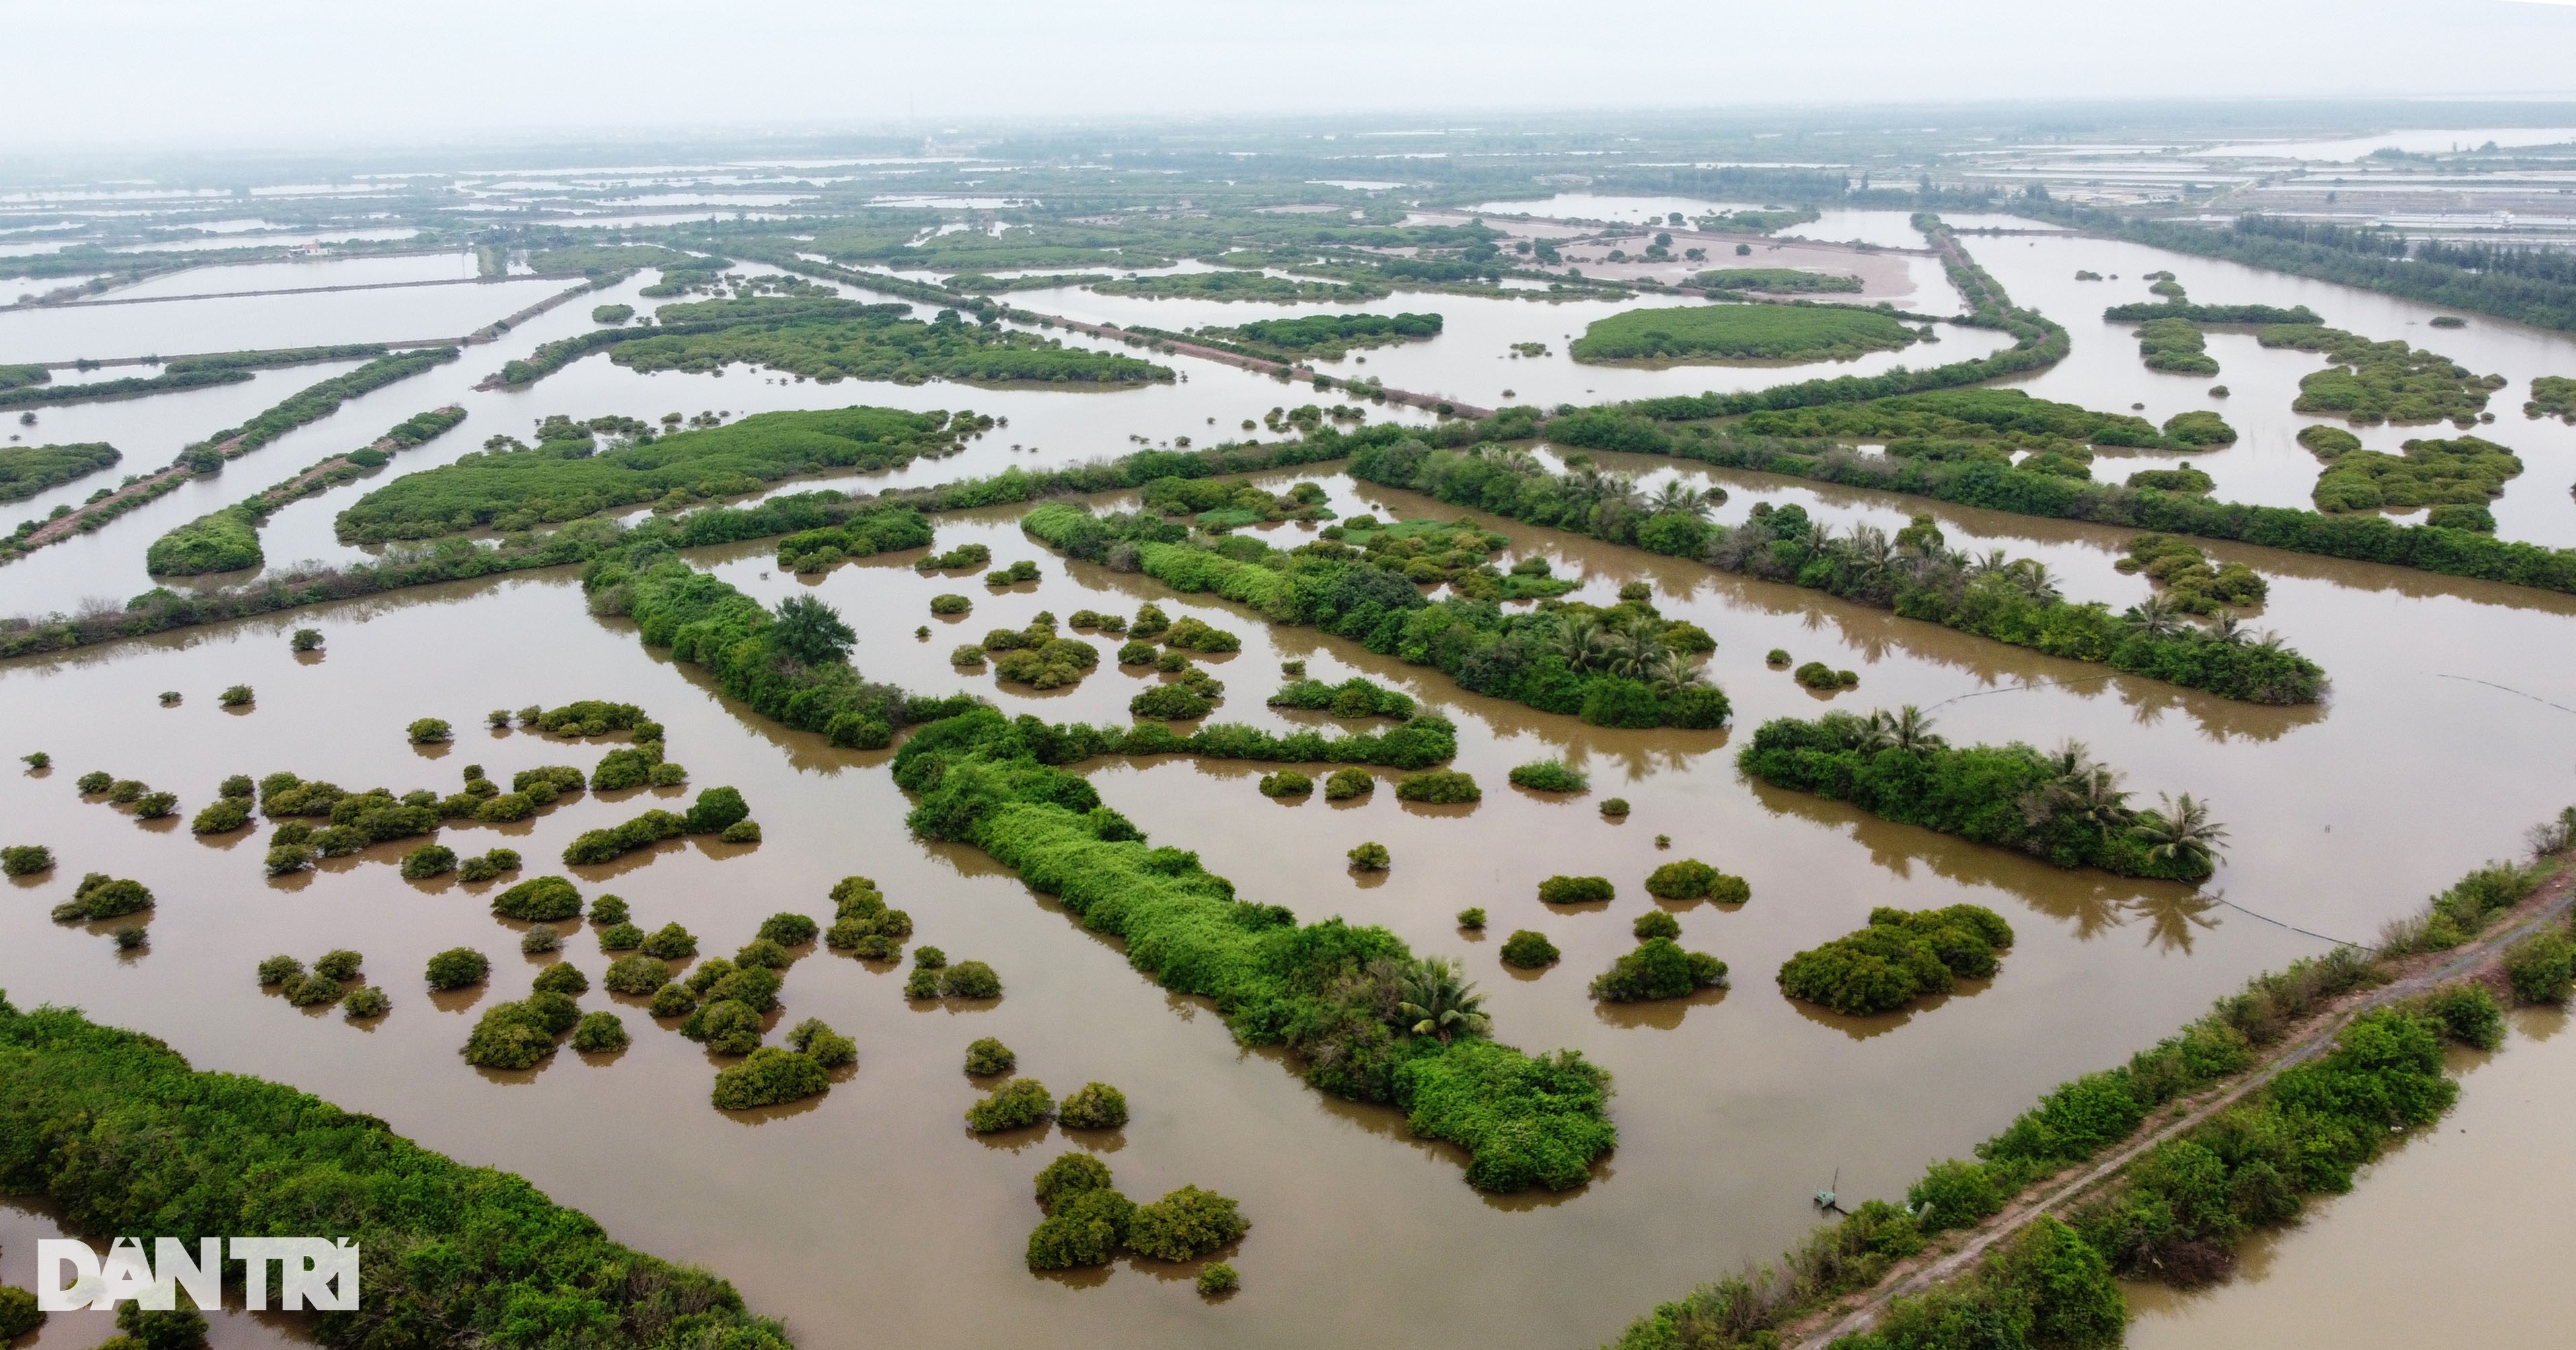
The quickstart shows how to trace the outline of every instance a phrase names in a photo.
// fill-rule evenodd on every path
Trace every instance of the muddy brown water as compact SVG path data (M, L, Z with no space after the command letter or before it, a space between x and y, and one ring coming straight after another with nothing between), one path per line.
M1613 732L1462 693L1437 673L1044 552L1001 511L942 521L940 548L971 540L1040 564L1043 581L994 593L977 574L917 576L902 554L795 579L750 545L699 559L762 600L816 593L850 616L868 674L927 691L967 687L1046 718L1118 721L1142 679L1113 666L1044 696L951 670L947 651L993 627L1153 601L1242 634L1244 651L1209 665L1230 687L1221 717L1284 729L1331 719L1263 708L1283 660L1394 683L1450 713L1485 801L1469 810L1261 798L1256 764L1106 761L1086 768L1109 802L1262 900L1393 927L1419 951L1462 956L1512 1044L1580 1048L1617 1074L1621 1146L1581 1191L1491 1198L1466 1187L1454 1149L1410 1139L1394 1112L1321 1097L1272 1054L1236 1047L1210 1009L1167 994L977 851L911 840L881 753L844 752L753 717L586 607L566 573L485 580L112 648L0 670L0 742L55 755L49 774L0 777L0 816L64 860L0 913L0 980L17 1003L62 1002L169 1039L201 1067L255 1072L382 1116L431 1148L520 1172L640 1248L717 1268L811 1346L1099 1339L1292 1345L1401 1339L1539 1346L1598 1342L1652 1303L1794 1240L1813 1221L1809 1191L1896 1196L1928 1160L1965 1151L2040 1090L2153 1042L2242 979L2321 944L2207 900L2211 892L2297 925L2360 938L2481 858L2511 853L2522 825L2567 797L2576 723L2546 702L2436 675L2450 665L2571 707L2562 597L2247 550L2275 587L2265 616L2337 677L2326 709L2255 709L2132 678L1985 694L2100 672L1784 588L1537 529L1501 527L1602 601L1631 578L1720 640L1709 668L1738 706L1729 732ZM637 701L662 720L694 786L738 785L768 833L756 849L680 842L574 874L586 895L621 894L647 926L678 918L721 955L781 908L827 918L833 879L868 874L953 958L992 962L1007 986L996 1005L905 1005L898 970L815 951L788 976L782 1019L818 1016L859 1040L859 1070L822 1099L752 1116L707 1106L714 1061L625 1001L594 992L637 1036L618 1056L563 1054L529 1074L478 1073L455 1054L480 1007L523 993L536 968L475 886L401 881L392 844L281 883L261 877L255 838L204 840L79 799L69 780L95 766L179 792L192 813L224 774L289 768L354 787L453 788L461 765L591 764L603 747L479 729L482 710L591 697ZM1742 782L1729 755L1762 719L1825 706L1762 661L1775 645L1863 673L1831 707L1940 703L1941 731L1962 740L2083 738L2147 793L2188 789L2213 800L2236 845L2210 892L2070 872ZM1064 1147L1098 1148L1139 1199L1191 1182L1240 1198L1256 1227L1234 1255L1245 1289L1205 1303L1178 1268L1136 1262L1078 1277L1031 1277L1021 1265L1034 1171ZM1997 979L1888 1019L1840 1020L1782 1000L1769 977L1786 955L1859 925L1870 906L1992 905L2021 935ZM1750 904L1681 907L1685 942L1731 962L1735 987L1674 1003L1607 1009L1582 986L1628 945L1648 869L1694 856L1751 878ZM964 1043L996 1035L1059 1094L1094 1078L1126 1090L1137 1117L1110 1137L965 1134ZM357 947L396 1007L372 1029L293 1009L252 982L260 957ZM2109 571L2116 532L1947 512L1952 541L2038 553L2108 599L2147 584ZM54 926L44 914L88 868L135 876L161 896L144 953L119 957L101 925ZM447 830L460 852L506 844L543 872L570 837L682 792L568 798L531 823ZM418 980L428 954L463 944L497 957L490 988L432 998ZM1740 478L1727 517L1766 495L1856 517L1901 505ZM1510 788L1509 767L1551 755L1587 769L1592 791L1566 800ZM1340 510L1454 517L1427 499L1326 478ZM1611 876L1617 901L1549 911L1533 886L1553 872ZM1566 957L1533 977L1498 963L1499 939L1520 926L1546 932ZM402 725L434 714L461 728L443 751L406 746ZM1383 879L1354 878L1342 854L1369 839L1394 851ZM596 978L607 964L586 927L571 925L565 955ZM330 636L321 660L290 655L284 631L310 624ZM253 711L226 713L212 695L237 680L259 690ZM932 619L927 599L953 590L976 601L962 620ZM1453 924L1467 904L1492 916L1481 939ZM1635 803L1623 824L1597 812L1610 794Z

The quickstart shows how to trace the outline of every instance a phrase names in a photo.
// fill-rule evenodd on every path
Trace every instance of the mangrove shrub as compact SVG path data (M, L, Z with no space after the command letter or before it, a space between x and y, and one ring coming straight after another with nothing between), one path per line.
M1681 997L1702 988L1725 985L1727 964L1706 953L1685 951L1668 937L1650 937L1633 951L1618 958L1611 967L1591 983L1591 996L1605 1001L1622 1002Z
M1064 1099L1057 1116L1059 1126L1070 1129L1105 1129L1122 1127L1129 1121L1129 1107L1123 1092L1112 1086L1093 1080Z

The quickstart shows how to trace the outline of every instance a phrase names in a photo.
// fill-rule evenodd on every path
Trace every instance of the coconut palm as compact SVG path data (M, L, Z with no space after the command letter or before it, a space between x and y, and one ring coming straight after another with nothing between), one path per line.
M2252 635L2244 626L2240 617L2232 610L2222 608L2218 612L2211 635L2218 641L2231 646L2243 645L2251 639Z
M2160 639L2173 636L2182 626L2181 611L2162 595L2151 595L2144 601L2126 611L2123 616L2123 621L2146 637Z
M1893 747L1909 751L1917 751L1941 748L1947 743L1932 731L1934 720L1923 712L1917 705L1903 705L1891 724L1890 731Z
M1897 743L1895 719L1882 709L1872 710L1865 720L1859 722L1856 732L1858 747L1866 754L1894 747Z
M2148 845L2148 855L2155 860L2188 863L2194 871L2211 868L2229 831L2210 819L2208 807L2186 792L2172 799L2159 794L2163 807L2138 813L2133 827L2139 839Z
M1972 580L1988 576L2009 573L2012 565L2006 553L1999 548L1973 557L1963 571Z
M1657 653L1647 673L1647 678L1659 697L1668 697L1684 689L1704 686L1709 683L1706 673L1684 653L1666 647Z
M1579 672L1589 670L1594 659L1596 643L1604 631L1597 619L1585 614L1573 614L1561 617L1547 644L1548 649L1563 658L1569 667Z
M1410 1031L1418 1035L1436 1035L1445 1045L1456 1035L1482 1035L1491 1021L1480 1009L1484 998L1473 983L1465 980L1459 964L1447 958L1432 957L1414 963L1400 978L1402 997L1396 1008Z
M1892 575L1898 560L1898 551L1883 529L1864 524L1853 527L1849 548L1859 579L1868 585L1883 582Z
M1675 480L1667 483L1650 498L1648 504L1656 514L1679 513L1698 519L1706 519L1711 510L1706 493Z
M1593 640L1593 668L1624 678L1639 678L1647 674L1659 652L1665 650L1645 625L1632 625L1600 632Z
M2046 602L2060 599L2060 592L2045 564L2033 559L2022 559L2011 563L2009 573L2016 587L2032 599Z

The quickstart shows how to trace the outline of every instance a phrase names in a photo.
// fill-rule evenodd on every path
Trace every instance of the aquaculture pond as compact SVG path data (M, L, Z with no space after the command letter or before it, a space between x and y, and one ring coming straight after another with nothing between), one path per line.
M1730 731L1614 731L1463 693L1439 672L1043 549L1000 510L939 519L936 550L983 543L991 562L923 576L906 550L799 577L754 543L691 559L762 601L820 597L857 630L860 669L921 692L975 691L1010 713L1123 725L1129 698L1165 675L1117 664L1106 636L1096 669L1045 694L948 663L959 643L1085 609L1132 618L1144 603L1240 635L1241 650L1200 661L1227 689L1212 719L1281 730L1371 725L1264 707L1290 660L1325 682L1365 675L1453 718L1476 805L1402 804L1390 785L1344 801L1264 797L1261 763L1115 758L1079 767L1108 803L1261 902L1390 927L1418 952L1461 957L1509 1044L1578 1050L1616 1075L1619 1145L1575 1191L1486 1195L1466 1185L1459 1151L1409 1138L1398 1114L1318 1094L1277 1054L1240 1049L1208 1007L1167 993L978 850L913 839L884 752L838 750L741 709L618 619L594 618L564 572L450 586L12 666L0 675L0 727L54 768L0 779L0 814L61 857L0 915L0 969L13 1002L63 1001L168 1039L201 1067L257 1072L383 1117L431 1148L518 1171L639 1247L718 1268L810 1345L1112 1337L1290 1346L1394 1338L1555 1347L1604 1340L1640 1308L1794 1239L1813 1221L1809 1190L1894 1197L1931 1159L1964 1151L2040 1090L2157 1039L2251 973L2321 946L2214 898L2314 931L2364 938L2568 795L2564 600L2526 591L2246 551L2273 587L2263 615L2335 678L2326 707L2262 709L2032 654L1791 588L1502 521L1504 565L1539 556L1594 604L1641 580L1662 612L1716 638L1707 669L1736 705ZM571 796L526 822L443 831L460 855L506 846L591 898L620 895L638 925L684 924L707 956L730 952L780 909L828 922L837 879L870 876L926 943L1000 973L1000 1000L905 1001L903 969L814 946L788 973L771 1036L812 1015L857 1040L858 1066L825 1096L758 1113L718 1113L706 1096L720 1062L630 998L595 992L609 962L590 924L566 924L560 953L514 954L529 924L492 917L499 882L403 881L398 840L274 881L262 872L263 829L204 839L182 823L234 772L455 792L467 763L500 780L545 764L591 765L620 742L482 730L482 711L591 698L635 703L661 722L688 784ZM1770 717L1923 704L1955 742L2081 738L2137 790L2206 796L2232 833L2226 864L2203 890L2068 871L1743 781L1732 755ZM1194 1183L1239 1199L1255 1226L1231 1256L1245 1287L1213 1303L1188 1288L1196 1267L1140 1261L1069 1278L1025 1271L1031 1174L1067 1147L1099 1152L1132 1196ZM2017 934L1998 974L1892 1016L1850 1020L1781 998L1770 976L1789 955L1853 930L1872 908L1961 904L1993 907ZM581 1007L619 1012L633 1044L514 1072L472 1069L456 1053L477 1018L562 958L591 978ZM968 1041L994 1036L1058 1094L1091 1079L1121 1087L1134 1115L1119 1131L966 1133L959 1114L987 1088L958 1071ZM2075 597L2135 601L2150 583L2111 571L2118 534L1944 511L1951 546L2042 557ZM1734 986L1663 1003L1597 1004L1585 993L1651 907L1677 915L1684 944L1729 962ZM687 836L584 868L553 861L575 837L717 784L738 787L764 831L758 845ZM252 973L263 958L347 947L394 1002L379 1022L292 1007ZM159 896L140 949L45 915L91 867L135 878ZM1642 890L1649 870L1688 857L1748 879L1750 902L1658 904ZM1767 499L1838 519L1886 519L1895 504L1742 478L1720 519ZM1455 507L1316 474L1341 517L1455 518ZM94 768L180 794L179 815L144 824L74 788ZM488 985L433 995L419 977L430 954L461 945L494 959ZM1773 647L1859 673L1859 687L1822 699L1764 660ZM1511 787L1512 767L1553 757L1589 776L1571 797ZM1551 874L1608 877L1614 900L1549 906L1536 885ZM1500 962L1501 938L1522 927L1546 934L1562 959L1532 971ZM2517 694L2445 675L2496 678L2475 654L2513 651ZM1412 1266L1431 1247L1477 1254L1428 1287ZM453 743L414 747L403 728L422 716L454 723ZM1389 849L1391 869L1355 873L1344 855L1366 841ZM1021 560L1038 579L988 588L981 573ZM320 653L291 653L289 628L321 628ZM965 615L933 616L938 594L968 596ZM227 710L215 694L239 682L256 701Z

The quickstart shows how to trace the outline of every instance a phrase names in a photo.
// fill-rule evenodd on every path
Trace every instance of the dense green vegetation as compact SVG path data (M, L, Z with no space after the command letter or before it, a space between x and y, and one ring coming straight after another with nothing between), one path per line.
M646 372L671 369L705 373L737 362L831 383L848 377L917 385L936 378L990 383L1035 382L1131 385L1173 380L1171 369L1122 355L1065 347L1057 340L991 323L966 323L955 310L944 310L929 324L908 317L910 304L869 304L837 298L760 297L665 306L657 312L662 331L616 344L610 358L617 364Z
M2576 377L2538 376L2531 381L2532 398L2523 405L2527 417L2557 416L2563 421L2576 425Z
M2410 439L2402 443L2400 456L2358 449L2329 457L2312 495L2321 511L2334 512L2456 504L2483 507L2488 500L2502 495L2505 482L2523 472L2523 462L2505 447L2472 435L2449 439Z
M155 1038L93 1025L77 1012L47 1008L25 1013L0 1003L0 1188L51 1197L74 1230L95 1234L154 1233L192 1243L201 1236L310 1233L316 1221L363 1247L365 1296L355 1312L318 1314L310 1334L325 1346L611 1343L672 1349L716 1344L746 1350L788 1345L780 1324L750 1315L731 1286L694 1267L674 1266L610 1241L587 1215L560 1208L515 1174L463 1166L397 1136L384 1123L254 1077L196 1072Z
M1292 319L1259 320L1233 327L1207 327L1185 334L1191 339L1221 345L1227 350L1279 360L1310 358L1337 362L1350 350L1435 338L1443 329L1442 315L1405 312L1393 315L1331 314Z
M66 445L23 446L15 445L0 446L0 502L24 500L47 489L113 466L121 459L120 453L107 443L82 443Z
M1341 282L1284 278L1257 271L1214 271L1130 277L1096 283L1090 288L1102 294L1163 298L1183 298L1276 303L1359 303L1385 298L1390 292L1388 285L1367 281Z
M1784 994L1849 1015L1872 1015L1894 1011L1925 995L1950 992L1956 978L1990 979L1999 968L1998 951L2013 946L2014 932L1998 914L1979 906L1963 904L1942 909L1911 912L1882 907L1871 910L1867 927L1789 958L1777 977Z
M2121 572L2143 572L2163 588L2162 603L2175 611L2206 615L2220 613L2224 607L2248 607L2263 604L2268 596L2268 585L2261 576L2242 563L2213 564L2199 547L2174 536L2148 533L2131 540L2128 555L2113 565ZM2149 612L2150 605L2136 607L2141 616Z
M1731 875L1696 859L1685 859L1657 866L1644 883L1648 893L1660 899L1679 901L1708 899L1720 904L1743 904L1751 898L1750 884L1743 878Z
M482 528L516 531L647 503L679 508L715 496L748 492L783 478L833 467L874 471L906 465L918 456L950 453L984 424L970 413L917 413L863 406L835 410L772 412L592 454L585 438L579 458L547 448L470 452L452 463L400 478L370 493L339 515L335 526L342 538L356 543L428 538Z
M1050 766L1076 757L1037 732L1047 730L981 709L921 729L896 754L897 781L920 797L909 823L926 838L975 842L1099 932L1123 938L1132 964L1174 992L1208 996L1246 1044L1281 1044L1299 1054L1317 1087L1357 1100L1390 1102L1408 1111L1415 1133L1460 1143L1475 1154L1469 1180L1491 1190L1575 1186L1615 1135L1601 1111L1605 1077L1575 1054L1535 1059L1472 1034L1412 1034L1377 1011L1401 1003L1473 1015L1474 993L1413 958L1401 940L1379 928L1355 928L1335 920L1300 927L1285 908L1237 900L1232 883L1202 871L1192 853L1149 845L1082 780Z
M1865 288L1858 276L1829 274L1793 268L1736 267L1703 271L1696 276L1697 283L1705 289L1724 291L1753 291L1777 294L1808 293L1859 293Z
M1539 612L1506 615L1496 602L1507 593L1503 574L1453 546L1441 556L1459 566L1458 596L1434 604L1411 577L1436 580L1439 566L1410 540L1370 538L1370 549L1324 538L1283 551L1244 535L1198 546L1181 528L1143 516L1095 516L1080 506L1052 503L1031 511L1022 524L1029 533L1076 558L1126 560L1140 571L1184 592L1211 592L1254 608L1276 623L1308 624L1413 664L1435 665L1469 689L1605 725L1713 727L1724 723L1729 705L1690 658L1697 642L1639 598L1608 608L1548 601Z
M382 344L349 344L332 346L223 353L175 358L161 365L161 374L58 385L50 383L50 373L39 367L32 368L40 378L31 382L0 382L0 409L23 406L64 404L131 397L249 381L254 370L320 362L385 356L388 349Z
M2097 867L2122 875L2197 882L2210 876L2225 832L2187 792L2158 809L2132 809L2118 772L2091 760L2084 746L2072 742L2046 755L2021 743L1953 748L1931 731L1931 722L1909 707L1898 715L1829 713L1811 722L1785 717L1764 724L1737 757L1742 771L1771 785L1851 802L1880 816L1996 846L2016 848L2061 867Z
M2475 424L2491 393L2506 383L2501 375L2477 376L2443 356L2396 340L2378 343L2346 331L2311 324L2269 326L2256 335L2263 346L2320 352L2333 366L2303 378L2294 411L2337 414L2357 425L2451 420L2462 428Z
M730 264L728 258L702 256L654 244L625 244L621 245L581 245L532 251L527 260L531 268L543 274L585 273L595 280L627 275L644 268L715 274Z
M2164 320L2178 320L2197 324L2267 325L2321 323L2320 317L2303 305L2287 309L2263 304L2211 304L2165 301L2161 302L2138 302L2111 307L2104 312L2104 320L2115 322L2144 322Z
M1915 331L1888 314L1873 310L1803 305L1728 305L1636 309L1595 321L1568 348L1576 361L1774 361L1847 360L1872 351L1901 349L1918 340Z
M2009 461L2011 451L2028 451L2039 464L2024 460L2025 469L2044 466L2067 477L2088 477L2046 461L2045 456L2080 464L2090 460L2084 446L2160 449L2192 448L2206 440L2186 440L2134 415L2105 413L2033 397L2014 389L1968 389L1943 391L1857 403L1777 411L1756 411L1742 421L1741 431L1766 436L1884 442L1888 456L1905 459ZM1587 416L1579 413L1550 424L1550 436L1559 436L1562 423ZM2232 431L2208 439L2233 441Z
M257 531L276 510L384 465L388 449L397 451L421 445L451 429L465 418L464 409L453 405L408 417L368 447L327 459L243 501L175 527L161 536L146 551L147 568L154 576L192 575L254 567L265 561Z
M2152 370L2199 375L2217 374L2220 369L2219 362L2207 355L2205 335L2193 322L2182 318L2160 317L2142 322L2137 333L2143 365Z
M310 385L237 427L216 432L182 452L181 460L201 473L267 444L288 432L335 412L344 401L411 377L457 359L461 352L452 346L404 351L386 355L357 369Z
M1646 936L1636 949L1617 958L1611 967L1592 981L1589 989L1594 998L1607 1002L1647 1001L1683 997L1699 989L1726 985L1728 969L1726 963L1706 953L1685 951L1668 935ZM1651 912L1670 922L1671 916L1659 910Z

